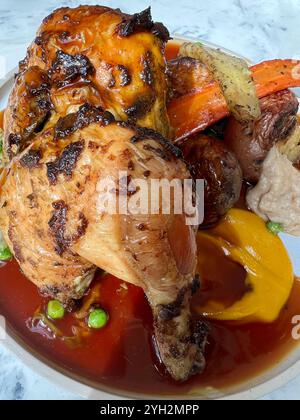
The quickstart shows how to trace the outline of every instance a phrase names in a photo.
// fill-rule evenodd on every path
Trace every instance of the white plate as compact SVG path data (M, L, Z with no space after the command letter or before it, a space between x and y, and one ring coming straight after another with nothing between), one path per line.
M220 392L213 389L203 389L198 391L189 396L183 395L176 397L176 399L234 399L257 399L281 387L293 379L300 374L300 345L283 360L279 360L277 364L273 368L246 382L235 386L225 391ZM98 386L102 389L96 389L89 385L88 382L81 378L74 380L74 376L70 373L70 377L59 372L57 367L41 355L34 357L28 348L12 330L8 335L8 338L1 343L11 351L27 365L31 368L51 381L69 390L69 391L88 399L110 399L121 398L115 394L112 394L113 390L103 386ZM300 276L300 238L294 238L287 235L281 235L293 262L295 274ZM0 83L0 109L4 108L7 103L7 99L14 82L14 75L16 70L9 73ZM137 396L131 393L122 393L123 398L136 398ZM190 39L174 36L175 41L192 41ZM216 45L205 43L207 45L219 48L234 55L237 55ZM156 395L144 397L160 399L162 396Z

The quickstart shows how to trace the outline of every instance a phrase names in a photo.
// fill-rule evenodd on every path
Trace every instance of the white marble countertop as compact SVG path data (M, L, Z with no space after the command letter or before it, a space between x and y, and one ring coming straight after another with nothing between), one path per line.
M127 12L137 12L150 5L155 19L162 21L166 24L172 33L195 37L215 43L248 57L255 62L272 58L295 58L300 56L300 47L298 41L300 37L300 0L216 0L212 2L198 2L194 0L135 0L125 1L113 0L99 2L104 5L118 7ZM52 10L60 6L74 6L82 3L94 4L98 1L78 0L0 0L0 72L8 71L15 67L20 59L24 58L26 47L31 41L40 22ZM9 399L77 399L77 396L55 386L23 365L23 363L7 353L0 345L0 400ZM300 377L293 382L264 398L269 400L288 399L300 400Z

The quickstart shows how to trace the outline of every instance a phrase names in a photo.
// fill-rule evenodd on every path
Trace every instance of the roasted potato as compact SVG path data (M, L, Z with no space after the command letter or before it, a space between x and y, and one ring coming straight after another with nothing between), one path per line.
M300 154L300 125L298 124L297 123L295 128L291 133L291 134L287 139L287 140L278 144L278 147L281 153L287 156L287 157L294 165L296 168L299 164Z
M246 61L223 52L219 50L206 47L200 43L185 43L180 50L180 56L187 56L199 60L206 65L214 77L220 84L227 102L229 108L232 114L237 120L243 122L248 121L252 121L260 117L261 113L257 94L251 71Z
M243 125L232 117L228 121L225 131L225 140L227 145L235 154L242 168L244 178L251 183L258 183L262 169L262 165L268 153L271 149L273 145L288 138L297 125L297 115L299 104L297 98L291 91L285 90L261 99L260 104L262 112L261 116L257 121Z
M190 94L200 89L210 83L214 81L214 79L211 73L206 66L198 60L188 57L180 57L176 59L168 62L167 67L167 74L169 82L169 99L177 98L186 94Z
M212 226L233 207L238 200L240 196L242 185L242 172L239 164L234 154L227 149L223 141L210 136L202 135L198 135L188 139L181 145L182 151L185 159L190 166L194 179L205 179L205 195L204 199L205 215L205 220L200 228L207 228Z

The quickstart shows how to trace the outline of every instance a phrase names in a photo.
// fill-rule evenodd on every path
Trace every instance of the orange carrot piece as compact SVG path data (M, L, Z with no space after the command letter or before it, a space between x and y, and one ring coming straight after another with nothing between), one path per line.
M223 94L218 84L213 83L200 90L173 100L169 103L168 111L171 125L175 130L175 135L177 141L189 135L203 130L229 115L229 110Z
M203 130L229 115L229 110L224 96L218 83L213 82L208 85L200 87L195 87L196 91L174 99L168 104L168 111L171 124L175 131L175 138L178 141L192 134ZM257 90L258 97L261 98L285 89L300 86L300 61L292 60L274 60L261 63L251 68L255 85Z
M267 96L271 94L288 88L299 87L300 85L300 61L292 60L274 60L270 61L267 61L252 67L251 70L252 70L254 82L256 86L258 96L261 98Z

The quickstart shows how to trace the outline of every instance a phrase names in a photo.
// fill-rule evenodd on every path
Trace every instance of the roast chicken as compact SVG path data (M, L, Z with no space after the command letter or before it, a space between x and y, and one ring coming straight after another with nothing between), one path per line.
M5 117L5 139L8 158L14 156L28 144L32 135L47 123L53 125L59 117L78 110L81 105L87 102L96 106L102 105L105 110L109 110L117 119L128 120L141 126L151 128L168 137L170 130L166 107L167 90L165 72L166 66L163 51L170 34L163 25L152 21L150 9L132 16L126 15L120 11L98 6L82 6L75 9L63 8L56 11L46 18L38 31L36 39L29 48L25 60L20 63L20 71L10 98L9 107Z
M172 136L166 109L167 85L165 71L164 46L169 34L162 24L153 24L149 10L137 15L129 16L108 8L87 6L74 9L62 8L45 19L20 68L5 116L4 158L8 164L1 177L0 228L23 272L46 295L60 300L67 306L75 299L80 299L88 288L98 267L126 281L143 288L153 312L156 345L160 358L173 378L182 381L203 370L205 362L203 355L207 333L207 326L201 323L191 324L190 299L200 285L196 270L197 263L196 228L187 225L186 214L176 215L171 204L171 214L163 214L160 207L158 214L110 213L102 204L101 182L104 178L116 182L117 187L108 191L119 198L123 196L135 200L141 192L135 181L143 179L147 186L155 179L178 180L181 188L184 180L191 177L180 151L166 138ZM119 179L119 173L129 173L125 179Z

